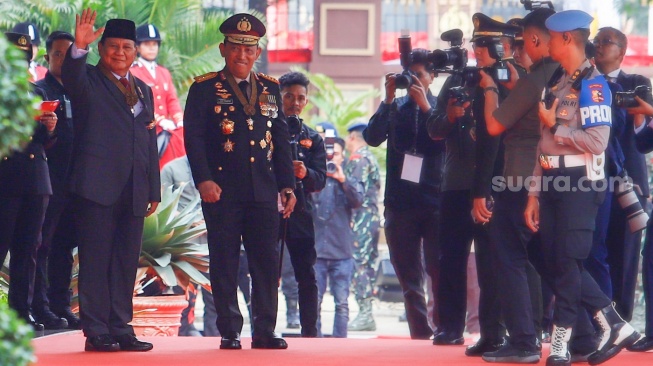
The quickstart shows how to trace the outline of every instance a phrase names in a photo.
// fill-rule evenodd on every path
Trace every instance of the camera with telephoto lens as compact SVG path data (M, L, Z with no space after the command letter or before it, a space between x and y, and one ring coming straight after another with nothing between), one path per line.
M616 196L621 207L624 211L631 233L637 232L646 228L649 217L642 207L635 190L639 190L639 187L633 184L631 179L627 176L622 176L617 185ZM641 196L641 190L639 193Z
M454 70L461 70L466 67L468 60L468 53L467 49L462 47L463 33L460 29L454 29L443 32L441 35L441 40L450 43L450 49L434 50L431 57L433 64L436 69L443 69L450 67Z
M621 108L626 108L636 107L640 104L634 97L637 96L644 100L647 100L647 96L651 91L651 89L645 85L638 85L634 90L630 91L616 92L614 98L614 106Z
M287 120L288 128L291 139L290 140L292 160L296 161L300 160L299 157L298 147L299 139L303 124L301 119L296 115L288 115ZM304 189L302 180L296 177L295 182L295 195L297 199L295 206L295 211L303 211L305 207L305 200Z
M336 139L335 133L335 129L326 129L325 132L324 142L326 151L326 160L327 158L326 166L326 170L328 174L332 174L336 172L337 168L335 162L333 162L334 154L334 147Z
M395 85L397 89L409 89L413 82L412 76L416 74L409 69L412 64L413 57L412 53L411 38L404 29L401 36L398 39L398 45L400 57L400 63L403 68L404 69L402 73L395 74Z

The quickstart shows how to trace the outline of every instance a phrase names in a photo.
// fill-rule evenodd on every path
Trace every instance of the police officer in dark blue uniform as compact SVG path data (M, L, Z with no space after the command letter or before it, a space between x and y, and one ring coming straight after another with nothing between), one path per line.
M281 234L289 254L298 288L298 293L301 333L303 337L316 337L318 333L317 327L318 311L318 291L314 268L316 260L315 239L313 220L311 213L313 206L311 193L320 191L326 185L326 152L323 139L317 132L303 123L299 116L308 101L307 96L309 81L306 76L298 72L291 72L279 77L283 107L283 111L287 118L292 142L296 147L297 156L293 156L294 173L295 177L301 184L296 189L303 188L303 192L297 192L298 196L303 195L290 218L281 227Z
M589 26L593 18L583 11L569 10L550 15L545 24L550 34L549 49L551 57L562 65L547 84L547 96L540 106L541 138L538 147L539 158L533 173L537 184L531 186L525 214L526 225L534 231L540 231L544 260L554 283L555 303L551 349L547 362L548 366L570 364L569 342L581 311L586 308L594 317L601 329L598 350L587 358L591 365L596 365L605 362L638 339L640 335L623 320L583 266L591 248L596 215L607 188L605 177L605 150L609 140L612 116L610 90L604 78L585 57L585 44L589 35Z
M275 334L278 301L279 249L277 241L279 230L278 195L282 206L283 218L288 218L292 212L296 201L294 193L295 183L288 126L283 113L278 81L264 74L255 74L251 70L262 50L257 42L265 33L265 26L253 15L240 13L229 18L219 27L226 39L219 47L227 65L223 70L196 77L189 91L185 112L185 144L194 181L200 193L207 230L210 255L210 276L218 318L216 324L222 336L220 349L241 349L240 334L243 323L237 300L237 278L241 240L247 253L252 283L252 305L253 323L252 348L286 349L287 343Z
M59 122L55 130L57 138L56 144L47 149L48 163L53 192L45 215L42 244L38 251L34 296L32 305L35 318L49 329L67 328L80 329L80 320L71 310L70 305L71 297L70 286L73 261L72 249L76 246L71 212L63 213L71 210L69 197L67 191L67 185L73 146L73 123L70 99L61 82L61 66L67 49L74 41L74 37L68 32L54 31L46 41L46 53L45 57L49 64L49 70L44 79L37 81L36 85L46 92L48 99L60 101L56 111Z
M44 325L36 322L31 313L31 305L34 287L36 252L41 240L41 230L48 201L52 191L44 146L48 146L56 140L55 129L58 117L52 112L48 112L40 117L39 123L26 147L14 151L0 160L0 232L0 263L4 262L7 252L11 250L10 269L11 284L9 288L9 305L38 332L44 329ZM25 52L28 62L32 55L32 46L28 35L6 32L6 36L9 41ZM43 95L42 91L37 88L36 92Z

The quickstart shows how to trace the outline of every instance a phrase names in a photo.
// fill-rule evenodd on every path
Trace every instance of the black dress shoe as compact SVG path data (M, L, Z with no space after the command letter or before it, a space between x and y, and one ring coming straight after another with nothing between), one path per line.
M461 336L445 332L442 332L434 336L433 343L435 345L460 345L464 344L464 338Z
M465 355L471 357L481 357L484 353L489 352L493 352L498 350L505 344L505 340L503 338L498 340L486 338L481 338L476 344L468 346L465 351Z
M628 347L627 348L628 351L637 352L645 352L651 350L653 350L653 337L644 336L632 345Z
M223 336L221 340L220 347L218 348L223 349L242 349L240 338L240 334L238 333L234 333L227 336Z
M153 344L148 342L144 342L137 339L135 335L131 334L124 334L122 335L113 336L119 345L119 349L122 351L128 351L143 352L148 351L153 349Z
M81 321L79 317L72 312L70 308L68 308L61 311L53 311L54 314L59 317L65 319L68 323L68 329L81 329Z
M120 350L120 346L112 336L108 334L105 334L97 336L87 337L85 344L85 351L102 352L115 352Z
M43 324L45 329L50 330L66 329L68 327L68 323L66 319L59 317L52 312L47 308L35 313L35 318L39 323Z
M266 336L259 337L253 336L251 345L252 349L287 349L288 345L284 339L280 337L273 333Z

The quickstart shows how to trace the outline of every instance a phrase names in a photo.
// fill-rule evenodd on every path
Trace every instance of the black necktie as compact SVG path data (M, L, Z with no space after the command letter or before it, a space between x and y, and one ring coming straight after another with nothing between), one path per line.
M249 97L249 85L248 81L244 80L242 80L242 81L238 83L238 85L244 96L247 98Z

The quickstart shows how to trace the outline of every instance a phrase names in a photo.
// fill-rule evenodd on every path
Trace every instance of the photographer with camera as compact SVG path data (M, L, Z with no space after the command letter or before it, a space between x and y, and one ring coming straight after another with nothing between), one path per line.
M282 99L283 111L287 118L293 155L294 174L296 179L296 189L298 200L294 214L290 216L285 224L280 226L280 235L285 242L294 271L294 276L298 286L298 296L293 300L292 295L285 292L287 308L295 307L298 300L302 337L317 337L318 299L318 292L314 268L316 260L315 241L315 234L311 212L313 207L310 193L320 191L326 185L326 153L323 139L316 131L304 124L299 117L308 101L308 86L310 82L304 74L297 72L290 72L280 77L280 90Z
M646 207L646 200L649 195L648 172L644 155L637 150L635 139L635 128L636 120L644 121L644 116L631 114L626 119L624 128L620 130L613 129L612 133L623 151L623 167L625 172L620 175L624 179L632 178L633 190L637 195L632 199L639 204L637 212L631 212L631 208L622 206L620 202L624 186L618 183L613 193L605 199L613 201L606 218L607 230L599 242L601 246L592 252L586 266L601 288L615 303L615 307L626 320L631 320L633 312L641 243L642 229L646 226L647 216L642 207ZM613 108L625 108L637 106L636 96L648 101L652 101L650 80L644 76L625 73L620 69L627 49L628 40L624 33L614 28L606 27L600 29L593 41L596 51L595 61L597 68L607 79L621 86L624 92L615 92L613 98Z
M371 118L363 136L368 144L375 147L387 140L387 169L385 193L385 231L392 263L404 293L404 300L411 339L430 339L434 332L429 325L424 290L424 269L422 263L422 248L426 264L426 273L431 277L433 294L437 294L439 245L438 241L441 173L443 158L444 144L429 137L425 123L432 113L437 101L429 89L435 75L432 63L428 59L429 52L423 49L413 49L408 56L402 53L402 59L411 61L402 63L406 74L410 73L411 83L407 88L408 95L395 99L397 74L392 73L385 75L385 99ZM439 322L435 309L433 321L437 328Z
M544 22L550 34L549 49L551 57L562 65L547 82L544 100L540 105L538 114L541 122L541 136L537 149L539 157L533 172L533 184L529 185L528 203L524 215L527 225L533 232L540 231L543 258L554 285L555 297L552 342L547 365L568 365L571 361L569 343L572 333L577 331L577 322L586 309L593 316L600 328L598 349L588 357L589 364L595 365L605 362L636 341L639 335L618 313L582 264L591 250L598 208L605 196L605 150L608 144L612 122L611 93L605 78L586 60L585 45L590 32L589 27L593 17L579 10L567 10L552 15ZM554 183L564 181L569 184Z

